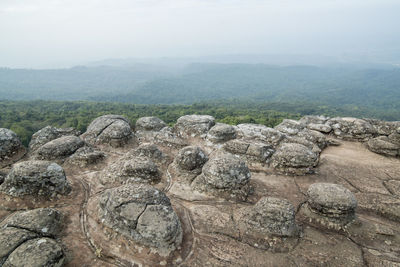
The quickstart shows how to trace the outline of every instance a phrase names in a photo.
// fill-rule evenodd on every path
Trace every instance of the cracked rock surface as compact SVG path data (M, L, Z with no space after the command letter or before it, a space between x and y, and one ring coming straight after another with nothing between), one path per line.
M116 188L106 190L102 195L99 203L99 207L100 216L104 224L139 243L165 250L175 249L175 247L179 246L182 240L182 231L179 219L171 206L170 200L165 194L148 185L139 184L141 185L126 185Z

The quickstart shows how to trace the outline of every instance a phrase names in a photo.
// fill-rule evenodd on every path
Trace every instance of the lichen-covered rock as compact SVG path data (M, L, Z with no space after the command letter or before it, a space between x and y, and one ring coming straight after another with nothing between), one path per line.
M275 127L275 129L286 134L293 135L294 135L298 133L304 129L305 127L304 125L297 121L288 119L284 119L280 124Z
M167 124L163 121L160 119L156 117L141 117L136 121L135 130L138 131L158 131L167 126Z
M26 241L38 237L38 235L37 234L24 229L20 229L11 227L0 228L0 267L5 262L9 254Z
M186 146L188 146L188 143L175 133L173 132L172 128L168 127L165 127L157 133L153 139L154 139L156 143L162 146L167 146L165 147L176 149L180 149Z
M244 230L259 235L260 237L269 235L283 237L292 237L298 235L299 229L295 222L295 210L293 205L288 200L271 197L263 197L253 207L249 208L243 217L241 222Z
M247 159L252 160L259 162L264 163L271 157L275 150L271 145L267 145L262 143L252 142L248 142L240 140L231 140L223 145L224 150L233 154L246 156Z
M44 160L61 160L71 155L80 148L84 146L84 142L80 137L74 136L64 136L53 140L36 149L32 156L33 159Z
M276 146L285 138L285 134L284 134L277 130L276 129L267 127L267 126L255 124L240 124L238 125L237 126L238 138L240 138L246 140L255 140L263 142L270 145Z
M400 127L400 121L384 121L373 119L364 119L368 122L373 125L379 135L385 135L387 136L396 131L396 129Z
M5 262L4 261L3 267L17 267L21 266L40 267L48 267L52 266L57 267L63 266L65 261L65 256L62 248L55 240L48 238L39 238L33 239L27 241L18 247L10 254Z
M145 144L142 144L136 148L126 153L123 157L124 159L128 159L136 157L141 158L146 158L150 159L155 162L159 162L161 163L166 161L167 160L167 156L157 147L157 145L147 143L143 143Z
M343 118L336 117L331 119L326 123L331 126L333 130L333 134L337 137L342 139L355 140L366 140L373 137L377 134L377 130L370 123L366 121L361 119L347 117Z
M2 128L0 128L0 168L2 168L13 163L17 161L25 155L26 151L17 135L12 131L8 129Z
M389 141L391 140L386 136L381 136L368 140L367 145L368 149L376 153L388 156L394 156L392 157L400 156L400 145L395 144Z
M175 249L182 243L182 228L178 217L174 211L168 198L164 193L148 185L142 184L129 184L104 191L100 199L99 206L99 211L100 217L104 225L141 244L156 248L164 253Z
M180 135L184 137L189 137L204 136L209 131L211 127L215 125L215 121L214 117L206 115L186 115L179 118L178 118L177 122L174 127L175 131Z
M206 192L225 198L229 198L231 197L241 199L246 199L251 192L251 188L249 184L251 174L245 162L231 154L226 153L224 154L219 154L211 159L203 166L202 173L193 181L192 186L195 190L202 192Z
M63 136L79 136L81 133L73 128L58 128L50 126L46 126L33 134L31 140L29 144L29 149L31 152L42 146L47 143L55 139L59 138Z
M15 164L3 182L0 186L0 191L13 196L34 195L41 195L49 197L59 194L63 194L64 195L69 193L71 189L70 185L66 178L63 168L54 162L33 160L31 161L26 161Z
M68 158L67 161L68 163L82 168L91 165L98 163L104 159L105 157L105 153L99 150L97 150L91 147L85 146L84 146L75 151L75 153Z
M398 132L394 132L388 136L388 141L396 145L399 145L400 147L400 131L396 131Z
M282 172L286 174L303 175L312 172L314 167L318 164L318 154L315 153L310 149L303 145L296 143L283 143L277 150L273 155L271 160L271 164L278 172Z
M226 151L231 153L234 154L241 155L245 155L250 145L250 143L242 140L232 140L227 142L226 142L223 147Z
M321 124L311 123L307 125L307 128L311 130L313 130L327 134L331 132L332 131L332 127L330 127L330 126L326 124Z
M133 133L129 121L125 117L118 115L105 115L95 119L88 127L86 132L81 137L88 143L92 145L107 144L113 147L119 147L129 142L129 140L133 137Z
M188 171L192 171L196 169L201 171L201 169L208 159L208 157L204 151L201 148L193 146L189 146L182 149L178 152L178 154L175 159L175 162L180 169Z
M134 157L134 158L118 160L105 169L100 177L101 184L107 184L118 183L120 184L136 182L141 183L156 183L160 181L161 175L156 164L150 159L146 158Z
M309 115L305 115L307 116L303 116L298 122L304 125L317 124L324 124L331 118L323 116Z
M41 236L53 237L59 235L62 229L62 223L63 216L58 210L50 208L40 208L36 209L27 211L17 212L13 214L0 224L0 226L5 227L10 227L28 230Z
M232 139L235 139L237 135L235 127L234 127L230 125L221 123L217 123L216 125L211 128L207 135L207 139L214 143L219 143L228 141Z
M355 210L357 206L357 201L353 193L346 188L338 184L320 183L315 183L310 186L307 192L308 199L307 200L307 208L312 213L308 213L309 217L323 224L335 226L337 225L341 226L345 225L354 220L355 216ZM315 215L320 218L315 218Z

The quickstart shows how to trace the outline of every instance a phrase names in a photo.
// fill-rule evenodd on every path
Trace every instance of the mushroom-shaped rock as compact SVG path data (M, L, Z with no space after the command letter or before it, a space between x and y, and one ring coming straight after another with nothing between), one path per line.
M66 178L63 168L54 162L33 160L31 161L26 161L15 164L0 186L0 191L13 196L34 195L41 195L49 197L58 194L66 194L70 192L71 188L69 183Z
M107 144L113 147L118 147L122 146L128 142L133 136L132 130L129 121L125 117L117 115L105 115L95 119L88 127L86 132L81 137L88 143L92 145Z
M129 159L118 160L107 168L100 177L101 183L105 184L112 183L117 183L121 184L134 182L145 183L155 183L159 182L161 177L158 168L155 163L151 160L147 158L134 157Z
M14 132L8 129L2 128L0 128L0 168L2 168L15 162L19 160L25 154L26 150L23 146L20 140Z
M50 126L46 126L33 134L31 140L29 144L29 151L33 151L45 144L55 139L59 138L63 136L79 136L80 134L81 133L73 128L58 128Z
M189 146L184 148L179 151L177 157L176 155L175 161L178 167L183 170L190 171L197 169L201 169L206 162L207 162L208 158L204 151L200 148L195 146Z
M266 235L270 235L284 237L291 237L296 235L299 233L299 229L295 222L295 210L293 205L288 200L271 197L263 197L258 201L254 207L250 208L243 219L248 228L248 231L254 231Z
M377 130L368 122L364 120L350 117L341 118L337 117L339 118L334 118L330 119L327 123L332 127L334 135L339 138L353 140L365 140L370 138L377 134Z
M400 156L400 143L399 145L392 143L390 139L386 136L382 136L371 139L367 142L367 146L370 151L380 154L388 156L394 156L392 157Z
M68 158L67 162L70 164L75 165L81 167L87 167L88 165L95 164L99 162L104 159L105 155L104 153L91 147L84 146L84 147L79 148L75 153Z
M115 188L106 190L101 196L99 204L99 212L102 222L107 226L127 237L132 239L138 243L156 248L164 253L176 249L180 244L182 240L182 231L181 224L178 217L174 211L168 198L164 193L151 186L143 184L129 184Z
M226 198L234 197L240 199L246 199L251 192L251 188L249 182L251 174L245 162L231 154L226 153L218 155L211 159L203 166L202 173L193 181L192 186L195 190L202 192L208 192L212 194Z
M303 130L305 126L299 122L294 120L286 119L284 119L280 124L275 127L275 129L286 134L293 135L297 134L298 133L302 130Z
M232 139L235 139L237 134L235 127L234 127L230 125L221 123L218 123L212 127L209 131L207 135L207 139L214 143L218 143L225 142Z
M80 137L74 136L65 136L58 138L49 142L38 148L37 148L32 156L34 159L43 160L53 160L64 159L72 154L80 148L84 146L84 143Z
M282 172L286 174L303 175L312 172L314 167L318 164L318 155L310 149L303 145L296 143L283 143L277 150L273 155L271 164L277 171Z
M31 266L33 267L52 266L63 266L65 261L65 256L62 248L55 240L48 238L38 238L36 239L32 239L27 241L18 247L10 254L5 262L4 261L3 267Z
M211 127L215 125L215 121L214 117L206 115L186 115L179 118L178 118L177 122L174 127L177 133L184 137L189 137L202 136L206 134L210 129Z
M57 236L61 232L62 226L62 214L58 210L50 208L41 208L27 211L17 212L13 214L0 224L1 226L18 228L28 230L37 234L41 236L45 236L52 237Z
M338 225L344 225L354 220L355 216L355 210L357 206L357 201L354 195L351 191L346 188L342 186L337 184L323 183L315 183L310 186L307 192L308 199L307 202L308 209L312 212L311 215L315 214L321 216L323 220L316 220L323 223L324 223L324 219L328 222Z
M167 124L162 120L156 117L140 117L136 122L136 124L135 129L138 131L158 131L167 126Z

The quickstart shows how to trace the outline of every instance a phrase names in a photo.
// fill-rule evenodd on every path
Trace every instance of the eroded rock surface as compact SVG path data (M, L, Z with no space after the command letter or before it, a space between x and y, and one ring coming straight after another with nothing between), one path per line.
M105 115L95 119L88 127L86 132L82 136L83 140L92 145L107 144L113 147L118 147L122 146L128 142L133 137L133 133L129 121L125 117L118 115Z
M25 154L26 150L23 146L17 135L12 131L8 129L2 128L0 128L0 168L2 168L17 161Z
M277 150L272 157L271 165L278 171L286 174L303 175L308 173L312 173L314 168L318 162L318 154L314 153L311 149L301 144L295 143L283 143Z
M75 153L68 158L67 161L68 163L82 168L91 165L101 162L105 157L105 153L99 150L92 148L93 147L84 146L75 151Z
M232 197L240 199L246 199L251 192L251 188L249 182L251 175L250 171L247 166L246 163L233 155L228 153L220 154L209 160L203 167L202 174L193 181L192 186L195 190L202 192L210 193L225 198L230 198Z
M13 196L34 195L42 195L48 197L55 196L56 194L60 194L64 195L69 193L71 189L70 185L61 166L55 163L47 161L40 161L35 160L31 161L26 161L15 164L0 186L0 191Z
M307 203L307 207L309 211L308 215L311 219L315 219L319 222L328 226L344 226L355 219L355 210L357 206L357 201L353 193L349 190L341 185L326 183L315 183L310 186L307 192L308 198ZM320 216L320 218L316 217Z
M176 249L180 244L182 240L182 228L178 217L172 208L170 201L165 194L150 186L142 184L138 185L131 185L131 184L107 190L102 194L99 205L99 213L103 223L107 226L140 244L157 248L164 252Z
M33 134L31 140L29 144L29 149L31 152L36 150L36 149L53 140L59 138L63 136L79 136L81 133L73 128L58 128L50 126L46 126Z
M138 131L158 131L167 126L167 124L163 121L160 119L156 117L141 117L143 118L139 118L136 122L135 130Z
M205 135L209 131L211 127L215 125L215 121L214 117L206 115L186 115L179 118L178 118L177 122L174 127L177 133L184 137L192 137Z
M32 156L32 158L40 160L55 160L64 159L71 155L75 152L80 148L84 146L84 142L80 137L74 136L64 136L53 140L36 149Z
M237 134L235 127L234 127L230 125L221 123L218 123L212 127L209 131L207 135L207 139L214 143L220 143L228 141L236 138Z

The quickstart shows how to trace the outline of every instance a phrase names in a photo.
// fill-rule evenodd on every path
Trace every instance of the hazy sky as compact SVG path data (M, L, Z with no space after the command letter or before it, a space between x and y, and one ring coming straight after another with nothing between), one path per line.
M60 67L109 58L146 57L173 57L196 56L219 54L281 54L286 53L307 54L338 55L345 53L386 53L400 50L400 0L63 0L0 0L0 66L17 67Z

